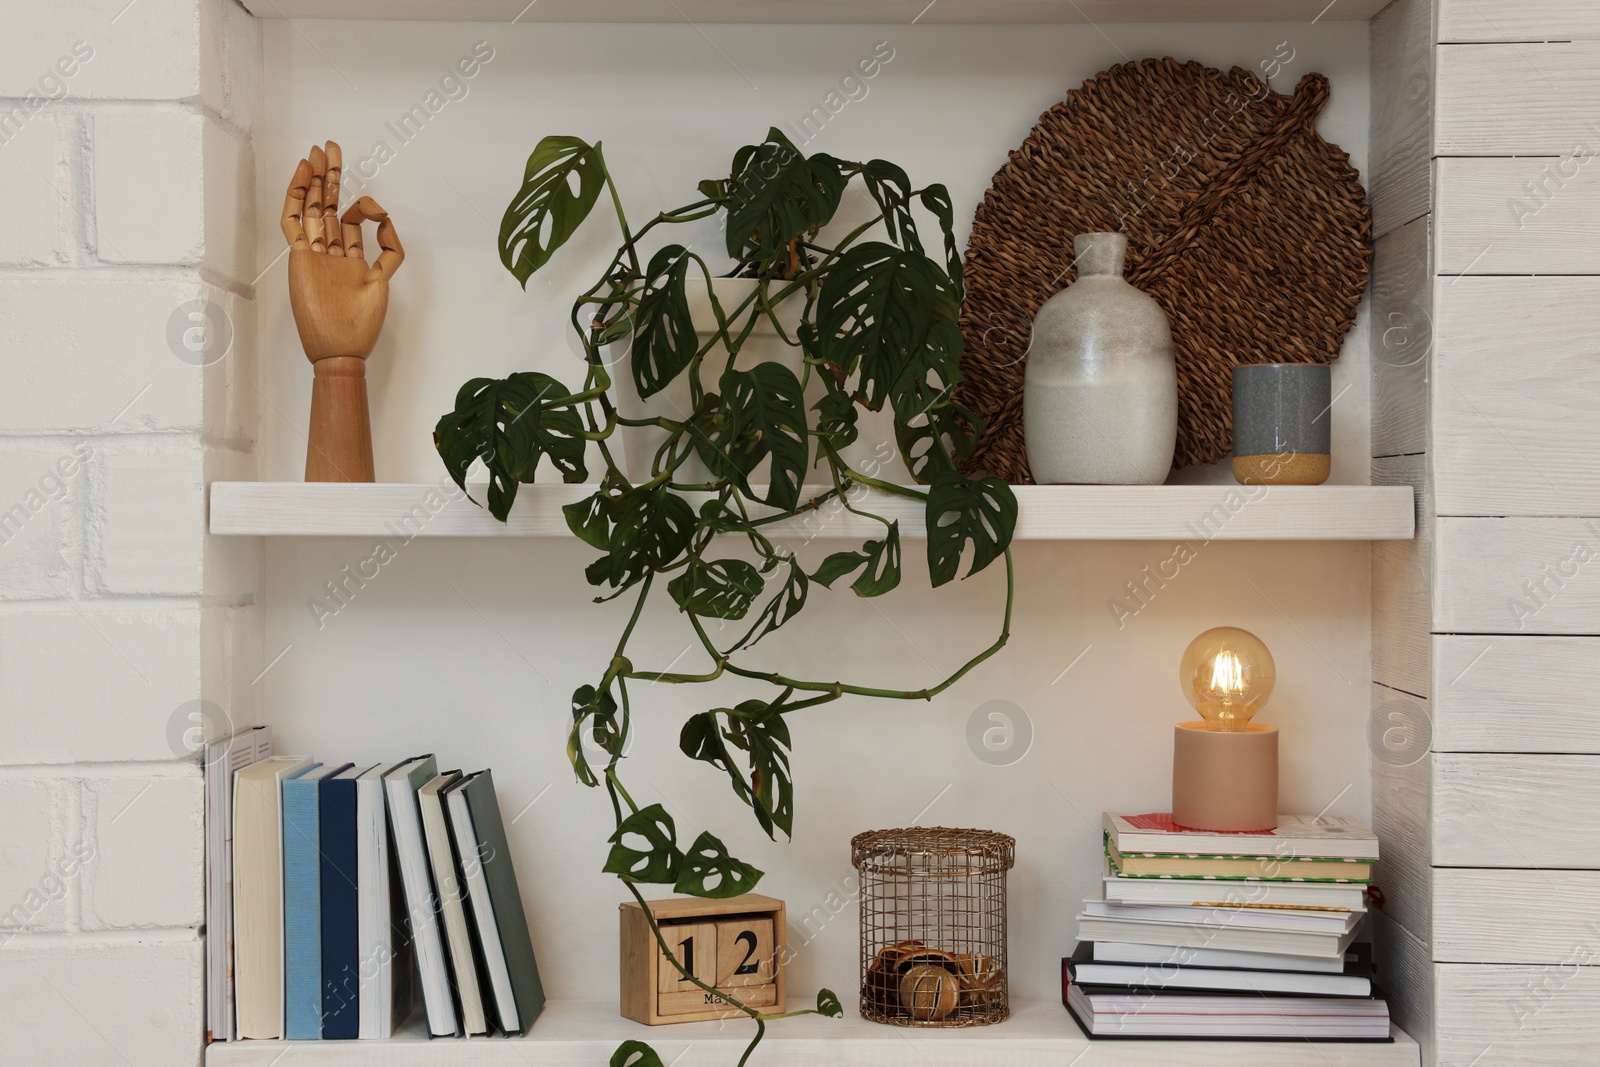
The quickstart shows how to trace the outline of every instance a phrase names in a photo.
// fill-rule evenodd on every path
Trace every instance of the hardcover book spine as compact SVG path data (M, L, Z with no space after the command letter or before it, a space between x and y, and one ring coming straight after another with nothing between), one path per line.
M317 781L289 780L283 786L285 978L285 1036L290 1039L317 1039L321 1037L321 1006L320 883L318 795Z
M321 842L321 1036L326 1039L353 1039L359 1036L360 963L356 799L356 782L352 779L340 779L323 783L320 817Z

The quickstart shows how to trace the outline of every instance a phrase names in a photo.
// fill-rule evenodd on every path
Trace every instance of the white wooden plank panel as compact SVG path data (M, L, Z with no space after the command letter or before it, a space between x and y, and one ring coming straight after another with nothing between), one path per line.
M1432 576L1434 546L1434 522L1429 491L1428 457L1422 454L1374 459L1371 466L1373 485L1409 485L1415 488L1417 504L1417 535L1410 541L1374 541L1372 548L1372 642L1373 680L1383 685L1420 696L1428 697L1431 680Z
M1591 157L1600 151L1600 132L1593 105L1600 96L1600 41L1565 44L1441 45L1437 50L1435 153L1440 156L1545 155ZM1587 163L1575 159L1567 165L1574 168Z
M1600 821L1594 818L1600 807L1600 756L1523 754L1434 753L1433 761L1433 862L1439 866L1535 868L1600 868ZM1436 899L1436 927L1448 910Z
M1427 451L1430 355L1434 344L1434 280L1431 259L1431 218L1423 215L1375 242L1370 288L1372 307L1372 367L1371 446L1373 456L1397 456Z
M1075 1063L1082 1067L1404 1067L1421 1067L1416 1042L1396 1031L1393 1044L1139 1040L1090 1042L1056 999L1012 1000L1012 1017L1003 1025L934 1031L912 1031L870 1022L859 1015L855 996L845 995L843 1018L798 1017L771 1027L756 1061L786 1067L1062 1067ZM497 1040L428 1040L414 1022L399 1038L377 1041L241 1041L210 1044L204 1053L207 1067L475 1067L595 1067L606 1062L622 1040L648 1040L664 1062L684 1067L733 1067L750 1038L750 1026L720 1022L683 1023L649 1029L619 1017L615 1001L550 1001L526 1036Z
M1438 38L1440 42L1529 42L1600 39L1600 7L1591 0L1438 0Z
M1370 31L1372 58L1371 123L1367 188L1373 216L1374 235L1382 237L1431 210L1434 59L1431 0L1396 0L1373 19Z
M1384 912L1371 912L1370 931L1374 945L1375 961L1380 985L1389 998L1392 1021L1417 1040L1424 1064L1433 1063L1434 1031L1434 979L1435 967L1425 931L1421 935L1398 924Z
M1371 753L1372 825L1380 840L1380 857L1373 878L1384 894L1386 915L1413 931L1431 930L1432 879L1430 822L1432 775L1427 701L1374 684L1369 732Z
M1600 871L1440 869L1435 878L1436 907L1433 948L1435 960L1441 963L1469 963L1557 965L1570 960L1576 945L1589 945L1588 963L1600 963Z
M1587 309L1600 307L1600 277L1455 277L1436 280L1432 419L1436 509L1440 515L1600 515L1600 342Z
M1221 486L1018 486L1019 518L1015 536L1020 539L1279 539L1362 540L1384 537L1409 538L1413 532L1413 493L1408 487L1336 486L1300 487ZM508 523L502 524L445 485L383 483L359 485L288 483L217 482L211 485L210 529L213 534L340 536L571 536L560 507L593 494L594 485L522 486ZM830 503L815 513L767 527L768 534L785 539L873 535L883 528ZM924 537L922 502L875 492L866 499L871 510L902 523L902 537ZM684 493L696 507L707 494Z
M259 18L491 21L498 22L727 23L897 24L976 23L1059 23L1296 21L1369 19L1385 7L1386 0L1273 0L943 0L931 5L925 0L540 0L532 5L525 0L244 0L244 6Z
M1441 274L1600 274L1600 166L1591 162L1579 168L1569 161L1541 158L1442 158L1435 161L1437 188L1434 222L1436 233L1436 271ZM1562 168L1573 173L1568 178L1559 173Z
M1543 966L1470 965L1442 964L1435 967L1436 1015L1435 1047L1436 1067L1578 1067L1596 1061L1596 1019L1600 1017L1600 968L1578 964L1577 959L1597 960L1597 939L1592 933L1572 945L1574 962Z
M1434 638L1433 747L1436 752L1516 752L1600 754L1600 639L1589 637L1466 636L1442 635Z
M1600 521L1577 518L1480 518L1440 517L1435 525L1434 628L1435 633L1522 634L1600 634Z

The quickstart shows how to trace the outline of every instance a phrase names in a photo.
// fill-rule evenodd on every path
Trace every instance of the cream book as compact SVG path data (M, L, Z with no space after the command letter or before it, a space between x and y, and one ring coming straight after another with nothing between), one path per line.
M458 1001L462 1012L461 1029L469 1036L487 1033L487 1024L476 964L463 903L467 890L459 878L442 792L462 777L459 769L441 773L419 789L418 796L426 845L433 874Z
M271 757L236 771L234 782L234 966L237 1037L247 1039L281 1039L284 1035L284 902L281 783L314 765L303 756Z

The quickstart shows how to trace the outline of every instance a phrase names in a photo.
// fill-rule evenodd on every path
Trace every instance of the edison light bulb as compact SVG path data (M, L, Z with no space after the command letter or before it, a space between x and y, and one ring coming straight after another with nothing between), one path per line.
M1252 633L1235 627L1217 627L1202 633L1187 647L1180 666L1180 684L1186 696L1212 730L1231 732L1242 730L1266 702L1275 684L1275 663L1265 644Z

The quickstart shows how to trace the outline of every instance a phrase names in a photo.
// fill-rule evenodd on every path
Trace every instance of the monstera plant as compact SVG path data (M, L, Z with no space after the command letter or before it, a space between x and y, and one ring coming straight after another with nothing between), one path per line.
M441 458L461 488L477 460L488 470L487 508L503 521L544 458L566 482L593 484L593 493L563 509L572 533L600 553L584 572L603 600L631 594L633 609L596 681L573 692L567 752L579 782L607 790L614 819L605 871L618 877L642 906L644 884L705 897L728 897L753 889L763 873L735 857L708 831L685 845L662 805L638 805L623 782L633 683L711 683L728 676L766 684L767 696L693 714L681 728L681 752L719 772L769 837L794 827L788 717L847 696L929 701L1000 649L1008 639L1013 585L1010 548L1018 505L1004 481L961 473L982 423L951 400L960 373L962 276L949 195L941 184L915 190L900 166L803 154L775 128L763 143L738 149L727 176L700 182L698 200L630 226L599 143L549 136L537 145L499 232L501 260L524 286L577 230L605 192L614 207L622 241L598 280L576 301L571 318L586 354L585 378L576 390L537 371L466 382L434 433ZM946 678L905 691L747 667L746 652L793 621L814 594L847 579L854 596L882 597L902 581L902 534L898 521L873 513L885 494L918 501L924 512L928 572L935 587L1005 560L1006 596L997 636ZM628 657L629 639L659 582L703 650L704 669L692 674L649 669ZM881 526L881 535L807 566L784 544L776 523L844 511ZM915 484L897 484L844 458L859 437L858 415L891 410L894 442ZM747 280L719 290L706 259L683 244L662 242L672 226L720 216L726 225L727 277ZM642 399L687 381L688 409L674 416L623 417L613 397L612 360ZM619 435L646 431L660 438L646 469L631 469L615 454ZM847 189L858 178L874 209L857 225L833 224ZM758 326L779 336L789 359L739 360ZM611 1058L614 1067L659 1067L648 1045L629 1041ZM758 1025L740 1063L747 1062L773 1017L722 993ZM839 998L825 988L805 1013L840 1014ZM690 303L708 297L714 324L697 323ZM938 225L931 249L923 238L928 216ZM591 483L589 463L596 453L604 468ZM673 957L646 906L657 942ZM735 622L731 644L714 638ZM605 759L586 756L586 737Z

